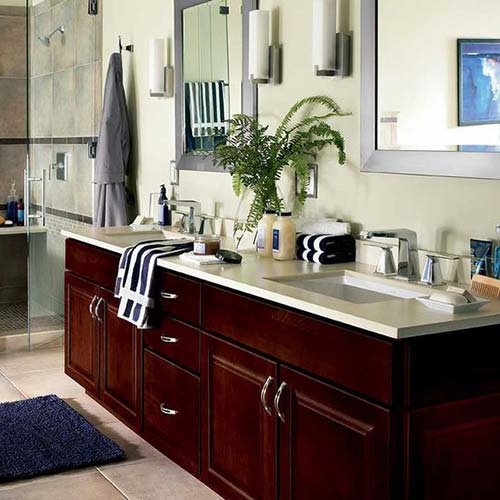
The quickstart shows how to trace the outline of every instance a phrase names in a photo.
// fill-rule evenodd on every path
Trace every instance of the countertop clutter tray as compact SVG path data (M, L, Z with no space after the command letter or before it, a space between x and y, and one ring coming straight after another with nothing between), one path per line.
M486 299L478 298L477 297L475 302L464 304L450 304L433 300L428 297L420 297L415 299L420 302L428 308L448 313L453 314L467 313L476 312L484 306L490 303L491 301Z

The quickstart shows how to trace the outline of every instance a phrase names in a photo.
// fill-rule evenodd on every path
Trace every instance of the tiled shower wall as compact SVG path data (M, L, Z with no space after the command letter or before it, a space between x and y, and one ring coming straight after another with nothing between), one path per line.
M3 211L10 189L11 182L15 181L18 195L23 196L23 174L26 167L26 115L27 95L26 38L26 9L19 7L11 7L3 6L0 0L0 212ZM27 247L26 238L22 236L0 236L0 297L0 303L21 302L26 301L27 269Z
M43 309L63 315L64 240L60 234L60 229L90 224L92 220L92 181L93 161L88 158L88 143L97 135L100 122L101 98L101 53L102 23L101 8L98 16L88 16L88 0L44 0L33 7L30 18L31 27L30 134L33 143L31 147L31 171L37 177L45 168L47 177L46 186L47 234L33 236L31 249L32 277L30 288L34 302ZM68 181L57 180L51 166L56 160L57 153L69 153ZM51 40L51 47L47 48L39 42L38 37L46 35L61 24L65 29L64 35L56 33ZM33 185L32 211L39 209L41 204L41 186Z

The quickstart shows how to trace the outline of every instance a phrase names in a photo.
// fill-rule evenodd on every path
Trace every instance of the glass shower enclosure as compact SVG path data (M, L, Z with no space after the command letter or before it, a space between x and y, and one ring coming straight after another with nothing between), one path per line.
M65 242L60 230L92 225L93 204L92 181L94 160L92 154L100 121L101 99L101 41L102 21L99 2L97 13L89 8L89 0L0 0L0 224L0 339L0 352L35 348L39 346L61 344L63 335Z

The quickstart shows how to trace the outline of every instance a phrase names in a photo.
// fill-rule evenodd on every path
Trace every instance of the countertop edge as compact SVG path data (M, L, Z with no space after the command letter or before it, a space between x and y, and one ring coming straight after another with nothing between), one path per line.
M164 269L172 271L218 286L246 294L255 298L267 300L278 305L289 307L303 313L310 314L319 318L333 321L348 326L353 327L394 340L400 340L442 333L451 333L457 331L477 328L499 324L498 318L491 316L459 319L443 324L426 324L413 327L394 327L364 318L358 317L329 308L324 307L256 286L246 284L241 282L204 272L200 266L184 262L178 263L178 257L158 259L158 266ZM67 230L62 230L60 235L121 255L125 248L90 237Z

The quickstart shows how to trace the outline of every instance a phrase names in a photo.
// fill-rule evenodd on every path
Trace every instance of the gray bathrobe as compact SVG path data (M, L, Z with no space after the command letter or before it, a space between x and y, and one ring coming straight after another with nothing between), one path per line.
M123 71L121 54L115 53L111 56L105 85L103 111L95 167L95 205L94 226L101 227L123 226L127 224L125 185L130 149L130 136L125 93L123 85Z

